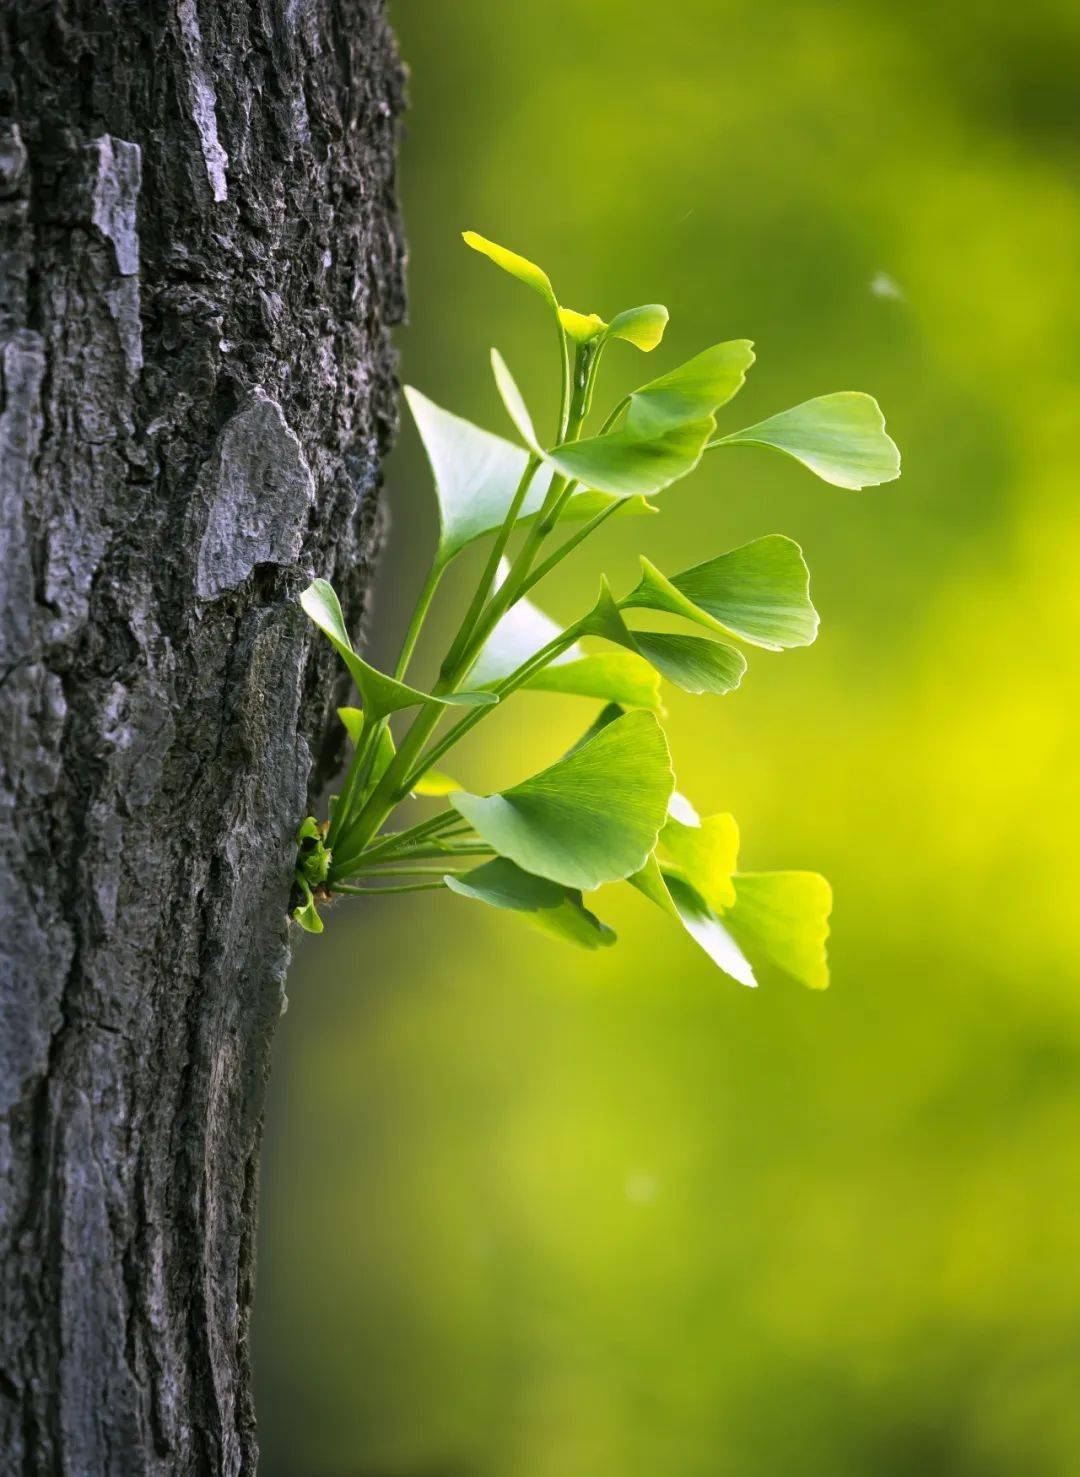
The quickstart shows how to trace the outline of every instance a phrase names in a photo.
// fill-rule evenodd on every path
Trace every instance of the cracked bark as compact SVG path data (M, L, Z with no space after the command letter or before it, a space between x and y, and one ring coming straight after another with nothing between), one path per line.
M334 579L357 626L379 537L379 459L394 430L394 372L387 328L402 316L402 255L393 184L401 73L379 0L8 0L0 17L0 629L0 1466L2 1474L243 1473L257 1463L247 1358L259 1139L271 1037L283 1003L292 836L305 808L315 746L338 694L330 651L313 650L294 596L313 571Z

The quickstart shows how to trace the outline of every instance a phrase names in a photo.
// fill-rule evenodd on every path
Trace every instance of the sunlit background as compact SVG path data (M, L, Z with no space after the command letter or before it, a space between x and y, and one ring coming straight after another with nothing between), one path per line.
M804 544L824 628L814 648L753 656L742 689L728 698L667 697L679 784L703 811L733 810L748 867L817 867L834 882L833 990L821 996L774 978L754 993L732 984L642 899L598 896L621 938L614 950L585 955L473 903L441 894L338 907L325 936L299 948L278 1043L266 1143L256 1351L266 1477L1070 1477L1080 1471L1080 956L1077 921L1080 527L1076 518L1079 222L1075 139L1080 13L1071 2L674 0L403 0L391 8L413 79L401 178L411 253L411 326L400 335L404 377L450 408L507 433L486 361L497 343L549 421L556 366L543 304L459 243L469 225L542 262L565 303L604 314L657 298L673 313L666 344L648 360L626 344L609 349L605 385L613 395L721 338L753 337L759 363L723 422L728 430L830 389L863 388L879 397L906 460L901 482L856 494L827 487L792 462L746 450L716 458L662 498L662 518L616 522L542 588L548 610L579 615L601 569L625 585L641 542L670 571L761 534L784 531ZM393 522L369 649L390 660L434 542L433 498L413 429L406 423L388 474ZM469 784L492 789L549 763L588 724L596 704L535 693L485 720L456 768Z

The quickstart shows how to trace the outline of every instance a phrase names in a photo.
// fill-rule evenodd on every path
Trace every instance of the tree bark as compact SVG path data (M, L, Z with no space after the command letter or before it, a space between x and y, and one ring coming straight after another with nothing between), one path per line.
M404 310L393 166L402 77L381 0L6 0L0 15L0 832L0 1473L15 1474L249 1473L257 1463L248 1362L259 1139L271 1038L283 1005L293 839L336 697L332 652L314 650L294 597L313 572L333 578L357 627L379 538L379 460L395 428L394 369L387 331Z

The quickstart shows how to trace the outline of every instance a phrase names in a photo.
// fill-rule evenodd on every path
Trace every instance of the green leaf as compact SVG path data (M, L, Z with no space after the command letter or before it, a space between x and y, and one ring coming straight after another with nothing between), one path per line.
M872 396L859 392L839 392L812 399L757 424L710 442L710 446L749 444L774 448L801 462L823 480L837 486L855 490L893 480L900 476L900 453L887 433L881 410Z
M412 793L417 796L434 797L443 797L462 789L462 785L450 775L436 769L429 769L413 784Z
M582 632L612 641L645 660L673 684L690 693L726 694L738 686L746 669L746 662L741 653L726 644L694 637L632 630L626 624L606 582L603 578L597 603L581 624Z
M564 443L545 453L545 459L560 472L592 489L623 497L653 495L688 474L698 463L715 424L711 418L668 426L658 435L643 436L626 427L602 436Z
M585 315L561 306L558 310L559 322L569 337L575 342L580 344L590 342L604 332L608 327L604 320L594 313Z
M720 911L734 904L736 895L732 878L737 864L739 845L739 831L733 815L722 813L701 819L692 812L678 816L669 808L669 815L658 841L657 855L668 871L676 871L689 881L710 907Z
M352 707L339 707L336 711L339 718L345 728L349 738L354 747L358 746L362 737L365 720L362 709Z
M299 872L294 875L305 898L305 903L293 909L292 917L304 931L314 934L319 934L323 932L324 926L315 904L311 888Z
M696 695L706 694L725 695L738 687L746 670L746 660L738 650L722 643L686 635L634 631L633 636L636 649L664 678L685 692Z
M474 540L501 527L527 465L530 454L511 443L443 409L414 388L406 386L405 395L433 473L441 527L437 559L443 565ZM522 504L521 517L537 514L551 482L549 468L538 469Z
M655 516L660 510L643 496L626 498L592 490L583 490L573 494L559 515L558 523L588 521L615 502L622 503L620 518L639 516ZM524 522L531 521L531 516L519 521Z
M498 391L509 416L527 446L540 454L536 433L531 417L519 388L503 357L497 349L492 348L490 354L493 373Z
M632 708L643 708L656 712L662 711L657 673L647 661L629 651L585 655L543 668L524 684L524 688L581 696L619 703Z
M638 389L630 395L625 427L639 435L653 435L670 425L703 420L731 399L743 385L747 371L755 359L751 340L736 340L719 343L705 350L690 360Z
M719 632L731 634L751 644L774 650L807 645L815 640L820 620L809 598L809 574L799 545L785 536L769 534L669 578L660 573L647 559L642 558L642 578L636 589L619 603L622 608L649 608L678 615Z
M462 232L462 238L468 246L489 258L492 262L539 294L556 312L559 306L550 281L546 273L534 263L514 252L493 242L473 231Z
M615 940L615 932L583 906L581 892L524 871L512 862L500 857L484 864L463 875L449 874L444 877L445 884L453 892L498 908L517 912L546 932L589 949L611 945Z
M656 673L642 658L625 652L588 655L575 642L525 683L526 688L591 697L654 710L661 709ZM561 627L530 601L522 598L511 607L496 625L467 677L472 685L483 688L498 683L563 632ZM507 566L504 560L499 572L500 584Z
M530 872L571 887L590 889L628 876L643 866L663 825L674 782L664 735L652 713L637 711L616 719L582 746L547 769L509 790L485 798L462 792L449 797L452 805L496 851Z
M725 925L694 888L677 875L667 874L664 879L677 915L687 932L721 970L737 982L749 987L756 987L757 981L752 966Z
M721 814L700 820L681 796L674 795L655 852L648 865L629 880L667 914L675 916L715 963L735 980L749 986L757 985L756 970L771 965L811 988L823 988L829 983L825 949L832 890L820 875L805 872L737 873L738 829L731 815Z
M498 700L490 693L468 692L436 696L419 691L395 680L366 663L354 650L347 632L336 593L326 580L317 579L300 596L301 606L309 617L329 639L347 666L361 695L364 711L369 721L375 721L397 710L419 704L469 706L490 705Z
M618 338L631 343L644 352L648 352L658 346L662 339L669 319L668 309L661 304L647 304L625 310L616 315L606 327L605 339Z
M833 893L826 878L812 872L788 871L764 873L738 873L734 877L735 903L723 913L723 924L756 967L769 964L814 990L828 987L829 977L826 950Z

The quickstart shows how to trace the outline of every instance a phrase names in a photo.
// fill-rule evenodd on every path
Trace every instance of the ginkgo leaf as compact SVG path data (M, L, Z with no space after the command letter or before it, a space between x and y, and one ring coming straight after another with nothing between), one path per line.
M301 875L297 872L295 879L304 897L303 904L294 908L291 916L306 933L319 934L324 931L324 925L317 909L311 887Z
M662 676L685 692L696 695L707 694L724 695L738 688L748 664L740 651L723 643L687 635L634 631L634 647Z
M412 795L427 797L443 797L462 789L461 783L445 772L435 769L429 769L413 783L411 791Z
M485 797L462 792L450 796L450 802L488 845L527 871L568 886L587 890L628 876L644 866L664 821L674 783L665 737L653 714L639 710L615 719L578 748L542 772L504 792Z
M629 651L590 654L544 667L524 684L526 688L592 698L620 703L628 707L662 711L657 671L649 662Z
M601 436L564 443L545 453L545 459L563 475L579 481L589 488L622 497L653 495L686 475L697 465L716 423L710 418L668 426L658 434L644 437L625 427Z
M726 644L694 637L632 630L627 626L606 582L602 578L600 594L593 609L578 626L582 633L610 640L643 658L672 683L687 692L725 694L738 686L746 669L746 662L741 653Z
M307 615L328 638L347 666L360 693L368 721L375 721L403 708L421 704L468 706L490 705L498 700L493 694L485 692L462 692L440 696L425 693L395 680L366 663L354 650L345 627L339 601L331 585L325 580L317 579L301 594L300 603Z
M839 392L812 399L759 423L709 442L711 446L750 444L774 448L801 462L821 479L836 486L856 490L896 479L900 474L900 450L886 432L883 415L875 399L862 392Z
M558 310L559 322L569 337L578 343L589 343L605 331L608 327L604 320L594 313L586 315L561 306Z
M509 416L527 446L539 453L536 432L530 415L518 385L499 351L492 347L491 354L491 363L498 391Z
M734 876L735 902L722 913L723 924L755 966L769 964L814 990L828 987L829 979L826 949L832 900L832 889L825 878L816 873L797 871L739 873Z
M556 312L559 306L550 281L546 273L534 263L514 252L493 242L473 231L469 230L462 233L462 240L473 249L489 258L492 262L539 294Z
M688 933L722 971L737 982L749 987L756 987L757 981L751 964L723 922L692 886L674 874L667 874L664 879L679 918Z
M616 502L621 503L620 518L631 516L655 516L660 510L644 496L622 497L589 489L576 492L570 498L560 513L558 522L587 521ZM534 514L519 521L529 522Z
M629 398L625 424L628 429L640 435L652 435L673 424L702 420L729 401L743 385L746 373L755 360L752 343L748 340L733 340L714 345L683 364L634 391Z
M405 396L421 438L434 478L441 530L437 559L443 565L474 540L501 527L529 461L528 452L442 408L414 388L406 386ZM551 470L542 466L535 474L524 499L520 516L524 518L538 513L550 484Z
M518 912L528 921L555 936L590 949L607 946L615 942L615 933L583 905L580 892L524 871L509 860L498 857L462 875L449 874L444 877L445 885L458 895L480 901L496 908Z
M624 608L648 608L678 615L719 632L732 634L747 642L773 650L808 645L815 640L820 620L809 596L809 573L798 544L783 535L770 535L751 542L673 576L665 576L643 557L640 585L619 603Z
M733 817L722 813L702 820L684 798L676 793L669 804L669 814L649 863L629 880L669 916L674 916L721 969L743 985L757 985L755 970L766 964L813 988L823 988L829 982L825 951L832 894L827 881L816 874L803 872L737 873L739 832Z
M739 831L733 815L722 813L690 821L677 818L669 809L669 815L658 840L657 857L667 871L677 870L694 888L712 909L719 911L734 905L736 894L732 879L737 863L739 847Z
M605 339L618 338L631 343L644 352L649 352L661 343L669 318L668 309L660 304L647 304L625 310L616 315L606 327Z
M657 674L645 660L627 651L588 655L574 642L524 684L527 688L591 697L656 711L661 709ZM527 599L520 599L500 618L467 676L471 686L486 687L501 681L563 632L558 624ZM505 578L507 566L504 560L499 569L499 583Z
M354 747L358 745L362 736L365 720L363 710L353 707L339 707L336 711L339 718L345 728L349 738Z

